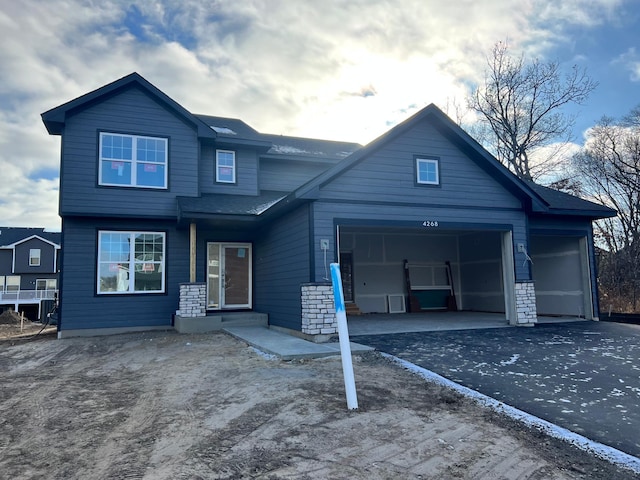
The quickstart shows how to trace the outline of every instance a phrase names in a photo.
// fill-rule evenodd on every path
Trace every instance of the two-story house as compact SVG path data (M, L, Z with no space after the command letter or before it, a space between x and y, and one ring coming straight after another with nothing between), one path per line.
M616 214L610 208L519 180L436 107L432 104L367 145L262 134L240 120L191 113L135 72L42 114L48 133L61 136L60 206L65 250L62 260L59 336L107 333L169 327L184 329L190 319L231 321L243 312L268 315L269 325L311 336L335 333L335 321L325 306L330 303L329 262L340 261L346 300L365 313L399 312L448 308L459 310L500 312L513 325L534 325L538 315L563 315L597 319L598 309L591 221Z
M49 309L48 305L56 298L58 291L58 272L61 234L57 232L50 232L40 228L30 228L0 227L0 308L5 309L10 308L17 312L24 312L30 320L43 320Z

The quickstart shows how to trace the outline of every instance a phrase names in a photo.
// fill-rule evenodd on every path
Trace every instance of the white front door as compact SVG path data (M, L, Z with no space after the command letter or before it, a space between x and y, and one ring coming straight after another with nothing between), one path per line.
M245 243L207 243L207 309L216 309L251 308L252 304L252 259L251 244Z

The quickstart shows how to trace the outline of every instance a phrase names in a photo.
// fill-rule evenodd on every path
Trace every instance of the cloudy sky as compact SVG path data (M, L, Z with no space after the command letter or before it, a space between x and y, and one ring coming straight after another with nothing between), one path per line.
M621 116L640 103L640 0L267 0L0 0L0 225L60 228L57 199L60 137L48 136L39 114L134 71L135 70L191 112L240 118L262 132L366 143L431 102L455 117L455 104L464 105L465 94L482 79L487 53L497 41L508 40L512 50L543 59L558 60L564 67L583 66L600 85L579 112L576 140L603 115Z

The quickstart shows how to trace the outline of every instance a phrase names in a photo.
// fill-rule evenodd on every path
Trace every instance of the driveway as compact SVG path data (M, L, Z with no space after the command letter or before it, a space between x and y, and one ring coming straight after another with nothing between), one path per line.
M352 341L371 346L420 366L519 409L634 456L640 457L640 407L640 326L605 322L578 322L565 324L539 325L533 328L511 328L453 331L402 333L382 335L352 336Z

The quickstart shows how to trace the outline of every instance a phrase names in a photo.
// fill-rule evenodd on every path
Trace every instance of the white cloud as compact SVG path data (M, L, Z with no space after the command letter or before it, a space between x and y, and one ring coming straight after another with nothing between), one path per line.
M612 62L612 64L621 64L624 68L630 72L630 77L631 81L636 82L640 81L640 55L636 51L635 47L631 47L624 53L615 58Z
M259 0L203 2L199 0L92 1L86 0L27 0L0 4L0 28L4 32L0 57L0 169L11 172L13 183L29 186L33 202L7 186L0 187L0 226L12 218L19 226L26 219L40 219L38 212L49 212L53 221L42 221L48 226L56 222L53 181L38 181L39 171L57 168L60 140L48 136L38 114L136 70L191 112L241 118L262 132L367 142L432 101L442 107L454 99L462 103L469 85L481 80L487 52L496 41L508 39L514 47L538 54L562 39L564 24L588 26L612 19L622 0L567 1L523 0L515 9L512 0L462 1L440 0L407 0L399 4L383 0L266 2ZM137 19L138 27L127 28Z

